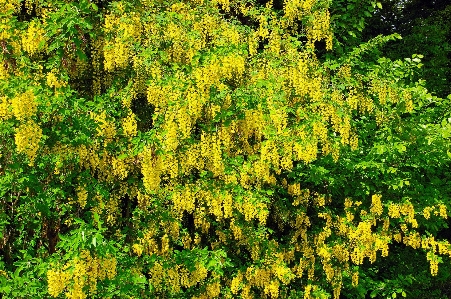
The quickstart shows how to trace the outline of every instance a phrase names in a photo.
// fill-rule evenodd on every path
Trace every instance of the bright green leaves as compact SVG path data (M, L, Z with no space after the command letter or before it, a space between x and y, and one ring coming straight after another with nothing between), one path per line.
M88 38L93 38L92 32L94 20L93 15L98 9L96 5L87 0L82 1L66 3L60 6L57 10L50 12L47 18L47 23L46 30L49 37L49 42L48 51L51 53L56 53L57 60L54 60L50 66L53 67L61 65L66 68L70 67L74 64L73 60L77 58L84 60L87 59L86 53L88 44Z
M331 9L332 15L332 22L335 34L338 39L348 43L357 41L358 37L366 26L366 19L371 18L376 8L380 8L381 3L370 0L363 1L353 0L346 1L342 0L338 1L332 1Z
M22 156L15 154L14 138L21 123L13 117L4 117L1 124L0 191L0 244L6 244L0 272L3 293L11 297L58 295L80 288L85 296L110 297L210 298L223 296L296 298L308 294L326 298L341 291L351 297L409 295L407 278L417 270L406 270L400 279L378 278L378 269L389 269L415 256L400 241L416 232L426 230L437 237L446 224L443 208L421 215L425 208L448 202L450 174L446 169L451 158L449 100L433 97L415 77L425 58L418 54L397 61L379 56L378 49L400 35L379 36L363 44L358 40L367 18L382 7L378 1L279 1L277 11L252 1L116 1L96 7L91 1L53 1L53 8L38 16L21 17L26 21L1 23L41 33L26 20L30 18L46 23L47 53L44 44L13 53L22 65L12 71L12 54L16 47L10 39L0 50L9 75L1 90L2 117L10 112L11 98L31 85L40 99L32 117L44 134L34 167L27 165ZM343 53L321 49L320 40L330 40L330 23L338 40L352 46ZM376 251L390 247L390 255L381 259ZM422 272L429 275L429 267L421 254ZM21 289L12 294L19 284L31 286L27 293ZM402 214L389 210L404 207ZM331 4L331 20L325 9ZM367 237L375 247L364 245ZM388 266L382 263L395 254ZM373 194L381 195L377 206ZM429 259L440 261L437 253ZM32 34L23 39L34 41ZM27 246L27 256L20 249Z

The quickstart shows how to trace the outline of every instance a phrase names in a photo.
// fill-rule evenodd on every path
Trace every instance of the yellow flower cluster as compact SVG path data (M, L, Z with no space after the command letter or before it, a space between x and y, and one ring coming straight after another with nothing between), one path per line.
M220 283L219 281L215 281L215 282L207 284L206 289L206 298L204 299L212 298L216 298L219 296L221 289Z
M428 262L429 260L430 266L430 271L432 276L436 276L438 273L438 262L439 264L438 256L433 252L428 252L427 257Z
M97 144L92 145L94 146L89 146L81 145L74 150L78 155L79 160L79 164L87 169L91 169L92 174L93 173L97 170L103 171L105 168L104 161L102 161L100 157L101 153L99 153L101 147Z
M359 276L359 272L357 271L353 273L352 278L352 284L355 288L358 284Z
M112 141L113 139L116 135L116 128L114 122L107 120L107 115L105 111L104 111L99 114L91 112L91 116L99 126L97 129L97 136L101 136L105 137L105 145Z
M230 10L230 0L216 0L212 1L212 2L219 6L220 5L225 12L229 12Z
M331 51L332 47L332 42L333 38L332 31L330 27L330 14L328 9L324 11L315 11L313 14L312 26L307 27L307 36L312 47L314 42L324 39L326 40L326 49Z
M67 85L67 82L62 81L57 78L55 73L52 71L53 72L49 72L46 77L46 82L49 87L53 87L57 89Z
M381 201L381 195L376 195L376 194L372 196L372 202L370 210L370 212L378 216L381 216L382 212L383 214L383 209Z
M11 114L9 110L10 104L10 103L7 97L5 96L1 97L0 98L0 119L5 120L9 118Z
M263 202L256 198L254 194L250 192L248 192L243 199L243 203L238 201L234 203L234 208L238 211L244 215L245 221L251 221L254 219L258 219L260 223L265 224L269 212L267 208L267 204Z
M309 163L315 160L316 160L318 153L318 143L315 141L310 141L306 143L294 143L293 148L294 160L297 161L302 161L306 163Z
M402 95L403 101L404 99L405 107L405 111L411 113L413 111L414 107L413 101L412 98L412 94L408 91L404 91Z
M150 255L154 253L158 253L159 251L157 241L155 237L156 231L152 226L151 228L147 229L144 231L144 235L142 238L138 238L139 244L135 246L140 246L135 248L134 249L136 254L140 253L141 248L142 249L144 253Z
M204 159L205 163L206 169L212 171L215 177L222 176L224 173L224 165L222 157L221 142L220 138L219 138L218 134L209 134L201 133L201 154Z
M376 233L373 233L371 228L374 223L371 219L366 221L361 221L355 230L349 230L349 243L354 245L353 251L350 255L352 262L357 265L362 265L364 257L368 257L372 264L376 259L376 251L381 250L384 257L388 254L388 245L389 239L388 237L380 236Z
M136 195L137 199L138 205L141 210L146 210L149 205L150 204L152 200L150 196L146 194L144 194L138 191L137 196Z
M431 215L431 212L434 212L434 215L438 215L446 220L448 217L446 205L442 204L439 204L435 206L426 206L423 210L423 215L425 219L429 219Z
M245 111L244 119L235 123L230 126L230 135L235 135L234 132L239 132L238 136L239 140L243 143L244 150L250 154L255 153L257 149L250 146L248 142L249 138L253 137L260 142L263 135L263 129L266 124L264 120L264 116L261 110L248 109L250 110Z
M241 288L242 283L243 279L243 276L241 272L237 272L239 273L232 279L230 287L231 289L232 294L237 295L239 291Z
M402 204L397 204L391 203L388 208L388 216L392 218L400 218L402 214L402 216L407 216L405 220L412 225L412 228L417 228L418 226L417 220L413 217L415 217L415 211L413 205L408 201Z
M137 243L133 244L132 249L135 254L139 256L141 256L143 252L144 248L143 245L139 244L135 244Z
M119 215L120 214L119 203L118 199L113 196L113 197L108 200L104 206L106 214L106 221L108 225L114 225L117 219L117 215Z
M136 136L137 132L137 123L136 118L133 112L130 111L127 117L123 119L122 125L123 131L125 136L129 137L133 137Z
M446 219L448 218L447 209L446 205L442 204L440 204L437 206L439 211L438 212L438 213L442 218Z
M83 187L82 186L78 186L76 190L77 195L78 199L78 202L83 209L87 203L88 194L87 190Z
M285 16L288 20L287 25L291 25L294 21L310 13L313 6L316 1L317 0L288 0L284 2L284 12Z
M66 288L70 279L70 273L63 271L51 269L47 271L48 291L51 296L56 297Z
M166 270L160 262L156 261L149 271L150 277L149 281L156 290L157 291L161 291L166 286L171 294L175 294L179 293L181 288L189 288L198 284L203 284L208 276L208 271L204 266L199 263L196 263L194 271L188 271L185 267L176 264ZM220 285L215 282L207 285L207 292L210 296L206 298L213 298L220 294Z
M269 114L272 124L277 131L277 134L283 135L284 133L286 134L287 132L284 132L286 128L287 124L288 118L287 112L281 107L277 107L276 105L272 105L269 109Z
M193 78L195 79L198 90L205 98L208 98L211 86L218 86L224 89L225 85L221 83L221 80L234 78L236 80L240 80L243 75L245 68L245 61L243 55L231 54L218 58L214 57L209 61L207 65L197 68L193 72Z
M35 21L31 21L28 26L27 30L22 36L22 48L31 55L32 55L45 48L43 46L46 40L45 37L45 31L41 24Z
M372 92L379 100L380 105L384 106L386 103L387 99L391 99L388 96L388 94L389 88L385 82L382 82L377 80L373 80L371 84L371 90Z
M165 122L163 126L164 133L163 143L163 147L167 152L175 151L179 145L178 130L177 122L176 122L175 118L175 114L168 111L165 116Z
M312 289L315 290L315 286L310 285L312 284L308 284L306 286L305 285L304 294L303 298L306 299L310 299L315 298L311 296L311 293Z
M142 153L142 159L143 159L141 171L144 177L143 181L146 188L146 190L155 190L159 188L160 182L160 176L162 168L162 161L160 156L156 156L152 153L152 149L148 148Z
M389 244L391 240L402 242L407 246L417 249L423 249L429 252L426 259L430 262L431 274L435 276L438 272L439 256L436 254L451 256L451 247L448 241L436 241L433 236L426 237L413 229L419 227L415 217L416 212L410 200L402 203L390 203L388 207L388 217L383 218L382 224L384 233L372 233L372 227L378 223L375 216L381 217L383 213L380 195L373 195L370 211L371 214L367 214L365 210L361 210L361 215L369 216L367 219L358 223L357 227L353 227L352 221L357 210L352 208L360 206L361 202L354 202L348 198L345 199L345 210L347 214L348 223L343 221L343 218L338 217L333 225L333 227L338 229L338 234L347 238L347 247L338 246L338 250L333 249L333 254L338 260L346 265L349 258L354 264L358 265L362 264L364 258L368 257L371 263L376 260L376 251L380 250L383 257L388 256ZM330 259L330 254L324 246L322 242L317 243L321 238L322 231L315 236L316 252L323 262L323 267L327 276L333 276L331 271L324 262ZM432 211L436 215L446 219L447 215L446 206L442 204L438 204L435 206L428 206L423 209L423 215L428 220ZM390 218L395 219L400 219L401 223L399 224L400 230L390 230ZM352 281L354 286L358 284L358 272L354 272L352 276ZM299 193L295 185L289 188L289 192ZM318 213L318 217L328 219L324 213ZM353 250L347 254L347 248L348 248ZM325 227L332 227L328 223ZM410 222L412 229L408 228ZM294 229L297 226L292 225Z
M128 175L129 171L129 167L126 162L126 159L121 159L113 157L111 162L112 170L113 174L121 180L125 179Z
M351 66L348 64L344 64L346 65L341 66L338 71L338 76L342 78L348 79L351 78L352 73L351 70Z
M425 207L423 210L423 215L425 219L429 219L430 217L430 213L435 209L432 207Z
M388 216L391 218L400 218L401 216L400 209L401 211L401 206L399 204L391 203L390 203L388 207Z
M358 138L357 134L352 134L354 135L351 135L350 139L349 144L351 148L351 150L356 150L358 147Z
M327 137L328 131L325 123L318 121L317 121L313 123L313 128L312 128L314 136L318 138L318 139L322 141L326 141L327 139Z
M264 294L266 295L270 295L272 299L273 298L278 298L279 294L279 282L276 280L271 280L270 283L264 286Z
M309 53L301 52L293 57L293 60L297 62L296 64L286 69L286 74L282 75L288 78L288 82L295 90L297 95L301 97L309 95L316 100L321 97L321 74L314 72L310 72L315 69L315 64L314 59Z
M39 143L43 135L42 130L34 121L30 120L22 124L17 128L16 127L15 142L18 153L24 153L28 157L30 165L33 165L39 148Z
M32 90L29 90L25 92L15 96L11 101L12 111L15 117L19 120L24 120L31 117L36 113L37 109L37 103L34 94Z
M415 249L417 249L421 247L422 240L420 234L417 232L410 232L410 234L404 236L403 240L402 240L405 245L410 246Z
M65 294L67 298L78 299L87 298L89 294L94 295L97 288L97 280L111 279L116 276L116 269L117 263L116 258L109 255L102 257L91 256L90 252L86 250L83 250L80 255L64 265L61 270L55 269L50 269L47 271L48 287L49 294L53 297L57 297L66 290ZM87 294L85 290L85 286L90 287Z
M350 109L355 110L358 108L358 105L361 101L361 94L358 92L353 88L351 90L350 88L348 95L346 99L346 102Z
M116 69L121 69L127 67L130 63L130 56L132 55L131 42L139 42L141 37L142 25L139 16L134 13L126 13L121 16L117 16L113 14L106 15L104 27L105 32L113 35L112 39L106 41L103 49L104 59L104 69L107 71L112 71Z
M19 1L1 0L0 1L0 13L5 14L12 11L13 12L14 12L21 8L20 7L21 3ZM1 37L0 39L2 39Z
M437 242L438 248L438 250L439 254L444 255L446 254L447 255L450 257L451 257L451 244L446 240L442 240Z
M6 67L6 62L1 59L0 60L0 80L4 80L8 79L9 75L9 73ZM0 40L2 35L1 30L1 23L0 26Z

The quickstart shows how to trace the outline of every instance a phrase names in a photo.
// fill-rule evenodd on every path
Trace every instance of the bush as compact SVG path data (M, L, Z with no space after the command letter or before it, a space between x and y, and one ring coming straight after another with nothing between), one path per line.
M236 0L147 1L7 1L1 2L0 49L0 174L0 293L5 298L216 298L312 298L382 296L423 296L410 287L415 277L433 288L448 275L437 265L449 262L451 251L448 232L451 117L445 113L451 101L431 96L421 82L412 79L422 61L419 55L399 62L375 56L377 47L399 36L379 36L344 55L326 55L334 51L333 18L329 12L329 1L286 1L275 9L271 2ZM402 273L390 274L389 267L407 265ZM421 268L411 267L413 261L420 261ZM325 55L317 56L319 46Z

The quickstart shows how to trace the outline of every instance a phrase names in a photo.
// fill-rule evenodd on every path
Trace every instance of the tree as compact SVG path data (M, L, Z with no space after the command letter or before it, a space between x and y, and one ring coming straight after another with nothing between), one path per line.
M427 79L426 86L428 89L434 91L438 96L445 97L451 93L448 83L451 77L450 62L450 58L451 46L448 40L451 40L450 21L451 5L446 1L395 1L391 0L382 2L382 9L375 11L374 17L368 20L368 25L363 32L363 40L369 39L381 34L389 34L396 32L402 35L403 39L389 43L382 49L382 55L395 59L403 59L414 54L420 54L424 56L422 62L424 65L421 71L417 75L416 79Z
M451 100L433 97L415 76L421 61L419 55L400 62L377 56L375 50L398 35L379 36L342 54L321 55L341 45L332 32L336 28L329 1L300 1L268 2L246 0L186 1L54 1L3 1L1 6L0 123L1 154L0 159L0 252L0 291L3 297L136 298L300 298L350 297L411 295L422 296L406 286L413 276L430 271L433 277L446 278L448 265L451 252L449 241L443 238L448 219L451 122L446 112ZM383 261L407 265L420 257L422 268L409 268L382 287L376 276L387 266Z

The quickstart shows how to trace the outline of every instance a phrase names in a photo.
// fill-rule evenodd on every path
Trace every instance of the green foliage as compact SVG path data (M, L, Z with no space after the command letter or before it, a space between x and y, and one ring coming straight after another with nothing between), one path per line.
M427 88L439 96L444 97L451 93L448 83L451 75L449 55L451 48L449 41L451 36L451 30L450 17L451 7L447 1L398 1L391 0L387 1L382 1L383 5L381 10L375 12L374 16L368 22L368 26L364 29L363 40L381 34L389 34L396 32L402 35L403 39L398 41L387 44L382 50L382 55L395 59L402 59L410 56L414 53L420 54L425 57L422 59L424 66L415 75L414 80L427 79L426 84Z
M384 9L385 1L254 1L248 0L134 1L0 1L0 295L4 298L335 298L419 298L448 296L451 249L449 227L451 163L451 98L433 96L427 87L443 88L438 82L421 80L423 67L430 63L427 53L412 51L384 57L379 50L401 40L399 34L378 35L362 43L366 21ZM447 32L439 32L436 42L442 41ZM425 23L438 26L434 16ZM444 49L431 52L443 58ZM406 39L417 37L428 25Z

